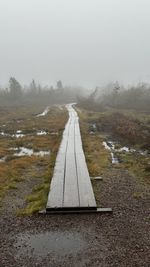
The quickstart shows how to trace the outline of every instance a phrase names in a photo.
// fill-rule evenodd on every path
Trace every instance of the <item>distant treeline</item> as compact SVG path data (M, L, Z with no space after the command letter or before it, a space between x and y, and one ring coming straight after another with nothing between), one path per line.
M112 84L103 88L97 88L87 97L79 97L78 100L78 105L90 110L97 111L103 111L109 108L120 109L133 109L139 111L143 111L150 112L150 85L148 84L143 83L133 87L133 86L127 89L122 86L121 87L117 81L116 83Z
M63 104L65 103L76 102L77 98L77 93L78 95L81 90L81 88L76 88L63 86L62 82L59 80L56 85L55 87L51 86L43 86L39 84L37 84L33 79L30 84L26 86L22 86L14 77L11 77L7 88L0 88L0 105L8 105L39 104Z

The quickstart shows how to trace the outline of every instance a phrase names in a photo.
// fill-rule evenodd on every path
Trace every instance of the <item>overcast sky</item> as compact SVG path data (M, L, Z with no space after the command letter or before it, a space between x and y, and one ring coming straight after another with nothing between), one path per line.
M54 84L59 78L66 84L78 84L91 87L104 84L108 82L117 80L124 84L133 83L141 81L146 81L150 82L150 0L0 0L0 84L6 84L10 76L14 76L23 84L30 82L32 78L44 84Z

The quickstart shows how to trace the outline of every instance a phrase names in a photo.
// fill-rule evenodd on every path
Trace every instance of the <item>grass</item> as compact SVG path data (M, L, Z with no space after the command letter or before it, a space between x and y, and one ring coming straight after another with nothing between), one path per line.
M36 115L42 112L46 107L34 107L28 106L28 108L22 107L17 108L13 107L5 108L0 108L0 131L3 130L8 133L14 133L18 130L22 130L27 135L22 138L13 138L10 136L0 136L0 158L1 158L7 155L7 161L3 163L0 163L0 199L2 200L6 195L9 190L18 190L19 184L21 182L30 186L30 182L35 181L34 185L28 191L26 195L26 204L24 208L18 211L18 215L29 215L45 208L48 193L56 156L62 136L62 133L68 116L65 109L61 110L56 107L51 107L49 113L44 117L36 117ZM80 119L80 123L83 146L90 175L91 176L105 176L110 171L112 167L119 168L128 169L131 174L138 177L139 181L149 183L150 173L150 157L139 155L135 153L130 154L126 153L119 153L118 156L121 162L119 165L112 165L110 152L106 150L102 144L102 142L108 138L114 138L119 139L121 145L130 144L129 140L122 135L123 130L116 132L112 126L112 119L118 123L118 116L114 115L113 111L101 112L94 112L77 109ZM34 149L34 151L46 150L50 150L51 154L48 156L42 158L34 156L28 157L29 156L14 158L13 151L9 149L22 146ZM149 115L143 114L136 114L136 122L139 127L140 134L143 134L143 123L148 135L149 123ZM141 143L136 143L133 145L137 148L146 145L147 139L141 139ZM36 134L38 130L43 130L49 133L44 136L37 136ZM94 134L90 134L92 123L96 123L97 129ZM135 120L134 113L130 114L125 111L125 116L130 116L129 121ZM58 135L51 135L51 133L55 133L56 131ZM139 197L136 191L134 197ZM125 120L128 124L128 119ZM130 125L135 125L131 123Z
M87 164L90 176L94 177L95 176L100 176L105 174L110 166L111 166L111 158L110 153L106 150L102 144L103 138L98 134L93 134L95 135L90 134L89 125L88 119L89 113L87 115L85 111L83 112L78 112L80 119L81 136L82 136L83 147L85 154ZM91 121L91 117L90 115L90 119Z
M131 154L127 153L121 153L119 157L120 157L122 164L121 162L121 167L127 169L128 169L129 173L132 175L136 176L139 180L140 181L144 183L146 182L148 185L150 182L150 157L148 156L138 155L140 154L134 153Z
M6 162L0 162L0 198L1 202L9 190L17 190L19 182L28 183L28 180L32 181L37 179L36 187L31 189L32 193L27 197L26 202L27 206L19 214L30 214L44 207L47 197L50 181L52 175L56 154L60 143L63 130L68 117L66 109L61 110L55 106L51 106L48 115L41 117L36 117L36 115L42 112L46 108L42 106L29 106L27 107L14 107L0 108L0 131L3 131L9 134L14 134L18 130L22 130L25 136L21 138L16 138L9 136L0 136L0 158L7 156ZM46 150L44 151L50 150L50 156L41 157L31 156L16 157L13 155L14 151L9 149L11 148L22 147L32 148L35 151ZM37 136L36 133L41 130L49 133L43 136ZM57 131L58 135L52 135L50 134ZM40 172L40 183L38 178Z
M56 153L54 156L54 153L52 157L52 154L49 162L45 169L45 172L41 178L42 182L34 187L31 193L26 198L26 206L25 208L18 211L17 214L20 215L30 215L44 209L46 205L47 199L48 194L50 185L51 177L52 179L53 170L55 163Z
M88 111L81 109L77 109L80 119L81 132L82 136L84 149L89 170L91 176L103 175L107 173L108 170L113 167L126 169L133 175L138 178L140 182L149 183L150 181L150 158L149 154L145 155L141 155L138 153L118 153L117 155L121 163L122 164L116 165L111 164L110 152L105 149L101 143L105 140L117 140L121 143L117 146L122 146L126 145L130 147L134 148L138 150L142 148L145 149L149 149L148 141L150 134L150 114L143 113L139 113L132 111L120 111L117 113L111 110L104 112L96 112ZM96 123L97 129L93 135L90 135L90 128L93 123Z

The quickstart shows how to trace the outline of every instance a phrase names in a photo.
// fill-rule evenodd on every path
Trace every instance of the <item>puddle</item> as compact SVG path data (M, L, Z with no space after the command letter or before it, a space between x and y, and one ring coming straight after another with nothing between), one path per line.
M16 244L14 245L18 252L18 256L22 255L26 255L30 256L32 255L38 257L44 257L49 254L53 253L57 254L57 256L65 257L67 255L75 255L79 252L80 252L86 248L86 243L78 232L74 233L68 231L64 232L58 231L51 231L49 232L37 234L31 234L27 233L18 235Z
M34 155L44 157L42 156L50 155L50 151L38 151L40 152L35 152L33 153Z
M108 146L107 142L103 141L105 142L102 143L105 148L106 149L111 151L111 148L112 147Z
M96 123L92 123L94 124L91 124L90 129L91 129L89 133L91 135L96 134L94 133L98 130L97 129Z
M112 164L118 164L119 162L118 158L115 156L114 152L119 152L132 153L136 152L144 156L148 155L147 154L147 151L143 151L139 150L139 151L125 146L118 149L115 148L115 145L119 143L111 141L109 141L105 142L105 141L102 143L105 148L106 149L110 151L111 153L112 160Z
M58 135L58 132L51 132L50 135Z
M0 163L1 163L5 162L7 157L6 156L1 158L0 159Z
M7 134L3 131L1 131L0 134L2 136L9 136L11 135Z
M0 132L0 135L5 137L20 138L31 135L29 134L24 134L23 135L22 130L17 130L15 134L8 134L3 131ZM47 135L48 133L46 131L42 130L38 131L37 131L36 135L38 136ZM54 134L56 134L55 132Z
M47 135L47 132L45 131L38 131L37 134L38 136Z
M15 133L17 134L13 134L12 137L21 138L25 136L25 134L19 133Z
M17 130L15 134L8 134L3 131L0 132L1 137L2 136L9 137L17 137L15 138L23 137L26 135L21 133L23 132L20 130L18 130L18 132Z
M116 158L113 152L111 152L112 162L112 164L118 164L119 162L117 156Z
M17 157L26 156L33 156L31 155L39 156L44 157L42 156L50 155L50 151L43 151L35 152L33 151L35 150L24 147L21 147L17 148L13 148L11 149L19 152L14 153L14 156L19 156Z
M47 108L40 114L36 115L36 117L45 116L46 116L49 111L49 107L45 107Z

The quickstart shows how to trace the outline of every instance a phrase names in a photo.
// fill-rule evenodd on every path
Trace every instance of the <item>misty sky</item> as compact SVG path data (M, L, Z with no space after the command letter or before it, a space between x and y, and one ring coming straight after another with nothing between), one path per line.
M54 84L59 78L66 84L89 86L101 85L111 81L119 81L124 84L145 81L150 82L150 0L0 0L0 84L6 84L10 76L14 76L23 84L30 82L32 78L44 84Z

